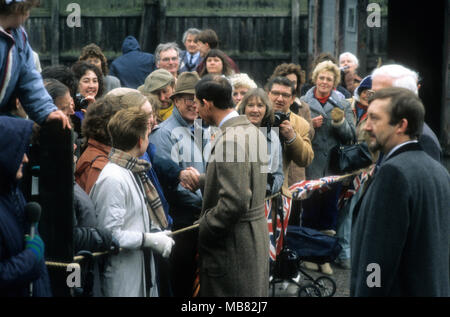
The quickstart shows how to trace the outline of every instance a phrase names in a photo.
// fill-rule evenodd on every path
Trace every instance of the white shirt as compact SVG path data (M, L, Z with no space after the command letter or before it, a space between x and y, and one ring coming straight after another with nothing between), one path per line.
M218 127L221 127L224 123L230 119L235 118L233 117L237 117L239 116L238 111L237 113L234 109L234 111L230 112L228 115L223 118Z
M383 159L383 163L398 149L403 146L412 143L418 143L418 140L409 140L411 141L407 141L396 146L392 149L391 150Z

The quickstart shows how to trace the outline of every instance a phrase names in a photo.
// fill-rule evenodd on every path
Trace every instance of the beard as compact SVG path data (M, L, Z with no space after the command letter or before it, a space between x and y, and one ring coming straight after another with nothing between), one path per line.
M372 138L368 143L368 147L371 152L374 153L382 149L382 145L378 142L377 138L373 135L370 135L368 136Z

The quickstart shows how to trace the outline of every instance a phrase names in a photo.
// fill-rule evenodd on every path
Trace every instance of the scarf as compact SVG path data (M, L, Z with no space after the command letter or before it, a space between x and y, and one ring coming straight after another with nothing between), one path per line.
M160 198L156 189L147 176L147 171L150 169L151 165L148 161L138 159L116 148L112 148L109 157L110 161L132 172L137 180L140 179L143 185L144 197L151 222L158 224L162 230L168 227L168 223L165 214Z
M316 93L316 88L314 91L314 95L317 100L322 104L322 106L327 102L331 94L331 92L328 96L322 97L318 97L318 95Z

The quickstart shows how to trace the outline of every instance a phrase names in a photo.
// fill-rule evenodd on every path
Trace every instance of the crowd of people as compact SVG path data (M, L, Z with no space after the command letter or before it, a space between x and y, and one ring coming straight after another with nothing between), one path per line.
M330 154L334 147L366 142L373 158L368 179L343 207L337 203L344 190L342 183L333 184L327 192L314 192L307 200L293 200L290 224L307 227L338 238L342 248L335 264L351 271L351 296L449 296L450 176L441 163L442 153L437 137L424 121L425 108L418 96L419 83L417 73L399 64L383 65L363 78L358 73L358 58L350 52L342 53L337 61L329 52L316 56L308 81L300 65L289 63L277 65L264 87L258 87L251 74L241 73L237 64L219 48L219 38L214 30L190 28L182 36L184 51L174 42L159 44L153 54L142 52L137 39L130 35L123 41L123 54L110 64L99 46L93 43L83 47L77 62L70 66L51 66L39 71L23 25L36 0L14 1L0 0L0 240L0 296L29 296L29 284L33 287L32 296L51 296L48 272L45 266L45 244L38 232L30 236L24 208L26 202L21 191L22 170L28 161L28 149L39 129L50 121L60 121L62 129L72 129L74 154L74 250L111 251L100 270L95 296L177 296L268 296L271 267L269 259L269 236L264 208L264 200L279 193L292 198L289 187L297 182L332 176ZM381 266L381 285L373 288L367 284L368 266L371 262ZM334 274L330 264L303 261L303 266L326 274ZM192 230L177 233L192 225Z

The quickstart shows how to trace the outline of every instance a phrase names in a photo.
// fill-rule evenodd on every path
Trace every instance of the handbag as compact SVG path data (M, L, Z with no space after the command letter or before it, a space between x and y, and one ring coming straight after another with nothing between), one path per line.
M350 145L337 145L331 149L330 158L330 163L329 170L334 174L340 174L354 171L363 168L370 166L372 163L372 156L369 150L366 142L363 142Z

